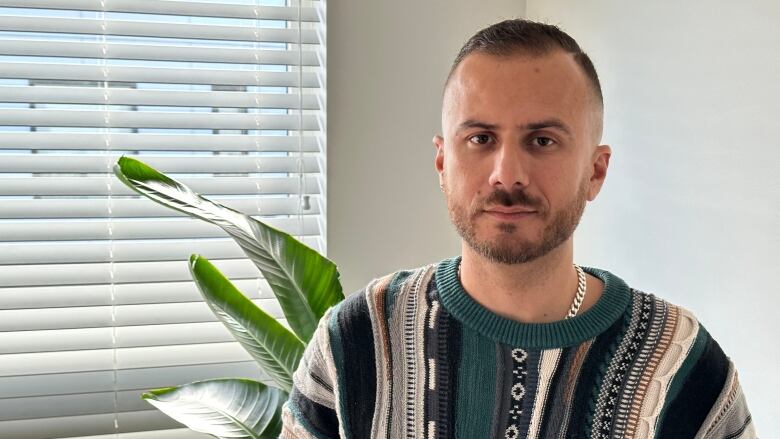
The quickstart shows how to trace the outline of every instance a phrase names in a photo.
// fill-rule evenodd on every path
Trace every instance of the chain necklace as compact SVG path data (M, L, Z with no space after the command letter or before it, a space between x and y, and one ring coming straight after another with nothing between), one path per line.
M564 319L568 319L576 316L581 306L585 296L586 292L586 279L585 275L583 271L577 264L573 264L577 273L578 279L578 288L568 314ZM457 273L458 279L460 282L460 273L461 271L459 263Z

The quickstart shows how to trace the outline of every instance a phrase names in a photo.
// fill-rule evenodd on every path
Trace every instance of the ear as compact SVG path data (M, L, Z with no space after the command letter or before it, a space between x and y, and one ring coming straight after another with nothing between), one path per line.
M595 150L592 156L592 162L591 173L589 181L588 201L593 201L600 191L605 180L611 154L611 148L607 145L599 145Z
M433 145L436 149L435 163L435 167L439 175L439 181L440 185L444 185L443 171L444 173L444 138L440 135L436 135L433 139Z

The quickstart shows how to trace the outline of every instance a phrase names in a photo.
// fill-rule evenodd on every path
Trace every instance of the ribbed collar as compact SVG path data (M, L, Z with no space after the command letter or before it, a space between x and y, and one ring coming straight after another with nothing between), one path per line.
M589 267L580 267L586 272L601 279L605 283L604 291L596 304L581 314L569 319L547 323L523 323L502 317L485 308L473 299L464 289L457 276L457 270L462 256L458 256L440 261L436 269L436 284L442 304L454 317L470 328L489 338L507 345L535 349L550 349L577 345L600 334L616 321L630 303L630 290L626 283L615 275L607 271Z

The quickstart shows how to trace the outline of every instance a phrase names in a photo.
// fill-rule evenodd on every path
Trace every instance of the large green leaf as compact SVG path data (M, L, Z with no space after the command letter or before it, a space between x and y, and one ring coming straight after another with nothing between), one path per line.
M344 297L337 269L334 263L288 234L267 225L251 217L202 197L185 186L137 160L122 156L114 168L117 177L134 190L163 205L218 225L234 238L263 274L277 297L290 326L300 339L306 342L310 340L318 322L327 309L341 301Z
M212 435L218 438L249 438L254 439L277 438L281 431L281 408L289 395L279 389L247 379L217 379L195 382L177 387L157 389L144 393L142 397L164 413L193 430Z
M232 334L269 375L286 391L290 393L292 386L292 375L299 363L305 348L303 343L292 333L271 316L267 314L246 297L212 264L207 259L193 254L190 259L190 271L206 302L213 312L225 325Z

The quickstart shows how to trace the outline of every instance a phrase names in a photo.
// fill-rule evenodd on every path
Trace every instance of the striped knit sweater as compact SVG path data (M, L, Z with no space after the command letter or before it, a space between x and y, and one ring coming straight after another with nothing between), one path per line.
M283 409L283 438L606 438L755 438L755 432L734 365L690 311L628 286L623 280L607 271L582 266L584 271L601 279L605 285L603 295L593 307L573 318L552 323L526 324L500 317L478 304L463 289L456 274L460 256L413 270L403 270L375 280L325 314L294 376L294 389Z

